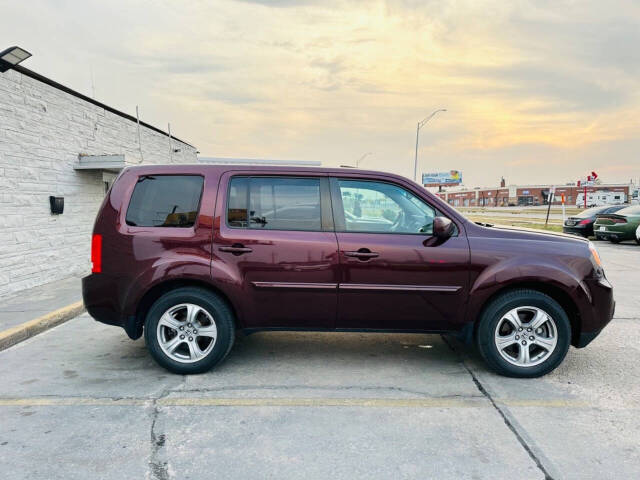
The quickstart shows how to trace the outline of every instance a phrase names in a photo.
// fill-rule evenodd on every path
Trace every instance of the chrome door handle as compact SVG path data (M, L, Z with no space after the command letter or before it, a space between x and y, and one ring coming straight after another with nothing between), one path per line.
M232 253L236 255L239 255L252 252L252 249L248 247L244 247L243 245L235 245L231 246L223 246L219 247L219 250L223 252L227 252Z
M345 256L349 257L353 257L357 258L361 260L367 260L369 259L378 257L379 255L378 253L369 251L368 249L361 249L357 251L345 251L343 252Z

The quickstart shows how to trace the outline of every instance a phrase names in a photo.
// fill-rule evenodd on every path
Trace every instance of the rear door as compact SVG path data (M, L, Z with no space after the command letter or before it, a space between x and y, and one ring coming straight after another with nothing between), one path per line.
M336 312L339 265L336 240L331 213L328 177L324 174L286 175L261 174L253 171L248 173L232 172L223 175L216 208L219 227L214 229L212 275L242 309L241 315L247 328L333 328Z
M406 186L384 181L349 178L331 178L331 188L341 267L337 328L353 329L426 330L458 330L463 320L468 291L469 246L465 235L460 231L444 242L439 242L432 234L433 219L438 213L434 207Z

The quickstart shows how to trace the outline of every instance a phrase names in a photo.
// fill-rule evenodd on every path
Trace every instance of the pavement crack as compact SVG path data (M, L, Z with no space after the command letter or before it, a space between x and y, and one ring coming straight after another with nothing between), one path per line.
M161 451L165 444L166 438L164 433L158 433L157 428L157 422L159 414L159 408L154 401L152 416L152 420L150 432L151 452L149 463L149 477L154 480L169 480L168 462L161 459Z
M163 451L166 441L166 435L158 425L158 421L160 414L160 406L158 402L169 395L173 391L169 388L166 388L156 397L152 399L151 427L150 428L150 446L151 450L149 462L149 472L148 477L153 480L170 480L168 461ZM183 376L182 385L186 380L186 376Z
M488 400L501 417L507 427L514 435L520 444L534 462L543 475L545 480L554 480L554 478L537 454L525 439L510 417L511 415L502 407L496 401L491 394L483 385L473 371L467 364L464 358L445 336L442 336L444 343L455 353L459 356L461 363L470 376L475 385L482 395L488 399Z

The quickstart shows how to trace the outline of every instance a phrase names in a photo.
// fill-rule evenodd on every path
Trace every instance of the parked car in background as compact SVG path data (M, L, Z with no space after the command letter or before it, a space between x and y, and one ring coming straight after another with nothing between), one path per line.
M122 172L106 196L95 223L92 240L92 274L83 279L83 299L89 314L99 321L122 327L133 340L144 335L150 353L161 366L180 374L203 373L223 360L232 348L237 328L247 333L266 330L419 332L457 335L466 342L474 342L488 365L500 374L517 377L536 377L550 372L562 362L570 346L583 347L590 343L613 317L615 301L595 247L584 239L565 235L477 225L424 188L400 176L378 172L342 169L195 165L130 167Z
M564 223L563 228L563 233L575 234L587 237L594 235L593 226L597 214L601 214L614 213L626 207L623 205L616 205L614 206L603 206L590 208L585 210L574 216L567 218Z
M633 205L620 210L615 213L600 214L596 216L593 228L597 240L608 240L615 243L627 240L636 240L639 244L640 242L636 236L636 231L640 223L640 206Z

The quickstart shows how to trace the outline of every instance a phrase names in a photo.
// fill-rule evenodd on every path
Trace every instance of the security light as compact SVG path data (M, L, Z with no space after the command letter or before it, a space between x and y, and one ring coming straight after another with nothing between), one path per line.
M31 56L31 54L25 50L17 46L13 46L4 50L0 53L0 72L5 72L9 69L17 65Z

